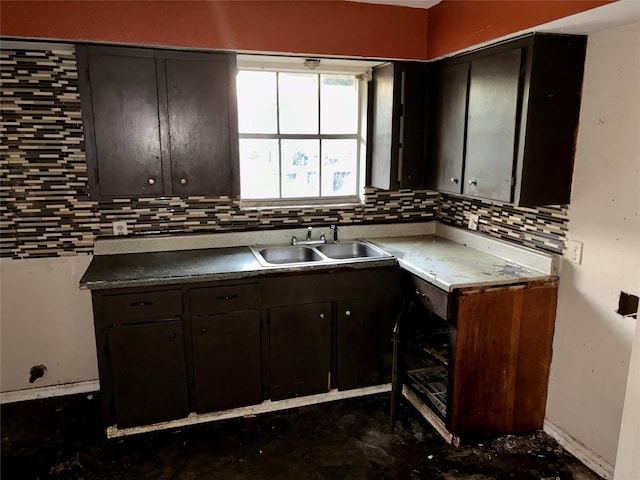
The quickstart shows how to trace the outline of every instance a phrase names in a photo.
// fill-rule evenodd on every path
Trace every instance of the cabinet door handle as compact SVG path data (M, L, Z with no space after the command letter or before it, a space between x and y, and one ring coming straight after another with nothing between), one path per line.
M350 316L351 314L351 313L348 309L345 313L346 316Z
M130 304L131 307L149 307L153 305L153 302L143 301L139 301L141 302L135 302Z
M150 178L149 177L148 182L150 185L154 185L155 184L155 180L154 178Z
M473 179L471 180L469 180L468 183L470 185L477 185L477 180Z
M459 180L456 178L452 177L450 180L452 183L457 184Z
M208 329L204 327L203 328L202 327L200 331L203 335L204 334L208 332Z
M416 295L420 297L425 298L427 297L427 294L422 292L418 289L415 290Z
M180 180L180 184L183 185L185 185L187 182L186 178L181 178Z
M228 300L235 299L239 297L239 294L233 294L229 295L223 295L217 296L217 300Z
M322 319L323 319L327 316L323 313L320 313L319 317Z
M176 334L175 332L171 332L169 335L169 336L171 339L175 339L176 338Z

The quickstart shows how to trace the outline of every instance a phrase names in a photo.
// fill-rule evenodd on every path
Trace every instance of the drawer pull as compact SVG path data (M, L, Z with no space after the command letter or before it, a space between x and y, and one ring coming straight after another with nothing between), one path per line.
M202 330L200 330L202 334L204 334L208 332L208 329L204 327L202 328L200 329Z
M171 339L175 339L176 338L176 334L175 332L171 332L169 335L169 336Z
M327 316L323 313L322 313L318 316L322 319L323 319Z
M228 300L235 299L239 297L239 294L233 294L229 295L223 295L217 296L217 300Z
M135 302L130 304L131 307L148 307L153 305L153 302L143 301L139 301L141 302Z
M417 288L415 292L417 296L425 298L427 297L427 294L425 293L423 293L418 289Z

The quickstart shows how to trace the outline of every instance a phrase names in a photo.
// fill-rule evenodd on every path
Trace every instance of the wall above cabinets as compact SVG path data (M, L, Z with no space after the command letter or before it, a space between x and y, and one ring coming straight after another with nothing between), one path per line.
M518 206L536 206L566 204L570 199L575 137L577 131L586 45L586 36L535 34L460 56L434 63L434 86L431 91L432 107L428 115L434 123L428 157L427 187L441 191L508 203Z

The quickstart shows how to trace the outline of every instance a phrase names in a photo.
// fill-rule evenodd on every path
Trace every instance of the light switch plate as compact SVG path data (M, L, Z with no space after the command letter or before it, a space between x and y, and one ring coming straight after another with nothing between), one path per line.
M116 235L127 235L128 233L128 229L127 222L125 221L114 221L116 222L112 222L113 234Z
M570 262L577 264L581 264L582 255L583 243L578 241L572 240L567 241L567 257Z
M469 214L468 221L468 228L475 231L478 229L479 219L479 215L477 214Z

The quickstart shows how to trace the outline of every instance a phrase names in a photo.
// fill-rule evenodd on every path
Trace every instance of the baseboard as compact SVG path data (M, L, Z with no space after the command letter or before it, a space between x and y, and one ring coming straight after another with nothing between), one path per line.
M614 466L599 455L574 438L569 435L560 428L549 421L545 419L543 431L553 438L566 450L589 468L602 477L607 480L612 480L614 476Z
M96 392L100 389L98 380L87 381L65 384L41 387L5 392L0 392L0 404L12 403L37 399L84 393Z
M250 416L300 407L374 394L391 392L391 383L376 386L359 388L344 391L332 390L326 393L305 396L276 401L266 400L259 404L250 406L202 414L190 413L188 417L139 427L119 428L112 426L106 428L107 439L113 438L134 435L156 431L193 425L234 418Z

